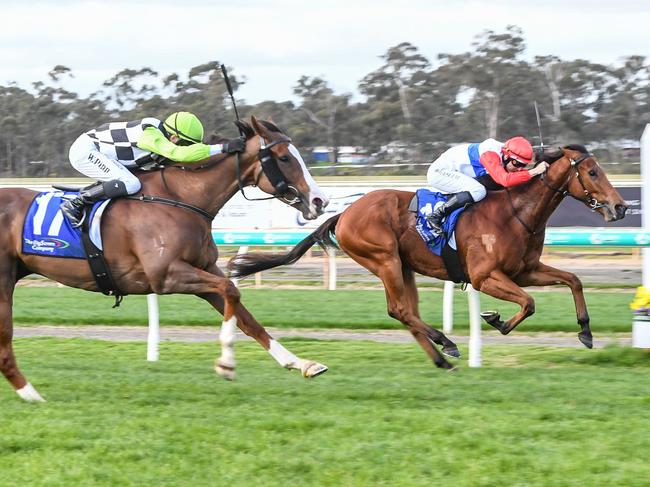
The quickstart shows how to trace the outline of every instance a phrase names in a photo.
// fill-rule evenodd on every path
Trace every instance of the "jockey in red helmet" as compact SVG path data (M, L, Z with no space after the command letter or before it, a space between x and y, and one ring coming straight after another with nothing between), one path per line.
M437 205L428 219L435 234L442 234L442 220L457 209L481 200L486 196L486 189L477 179L487 174L498 184L504 187L509 187L521 184L546 171L548 164L543 162L530 169L526 167L533 162L533 149L529 141L518 135L502 143L494 139L488 139L479 143L457 145L447 150L431 164L427 174L428 183L434 191L450 195L448 202Z

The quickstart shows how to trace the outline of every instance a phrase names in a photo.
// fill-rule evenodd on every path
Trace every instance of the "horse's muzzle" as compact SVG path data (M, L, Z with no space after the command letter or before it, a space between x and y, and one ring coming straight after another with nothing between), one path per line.
M628 206L627 206L623 204L616 204L614 208L616 217L615 220L620 220L624 218L627 210L628 210Z

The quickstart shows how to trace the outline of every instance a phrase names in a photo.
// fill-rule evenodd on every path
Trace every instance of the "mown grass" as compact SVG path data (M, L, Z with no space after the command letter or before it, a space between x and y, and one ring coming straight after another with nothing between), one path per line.
M459 374L450 374L433 368L416 344L400 345L363 342L285 341L293 352L329 364L330 372L310 382L278 367L261 348L252 343L237 343L238 379L230 384L218 379L211 370L216 347L206 344L162 343L162 361L150 364L142 360L142 344L42 338L16 340L15 347L24 371L49 402L42 404L24 404L6 383L0 383L0 476L2 485L56 486L213 486L218 485L241 486L428 486L442 482L457 486L532 485L556 486L647 485L650 471L647 454L650 449L650 354L635 349L563 350L538 347L490 346L484 349L485 368L468 370L461 362Z
M243 302L263 325L272 327L373 329L402 328L401 324L387 315L384 292L380 290L344 290L242 289ZM111 309L113 299L102 295L69 288L45 287L17 287L14 299L14 319L17 324L72 324L147 325L147 305L145 296L127 296L119 309ZM533 292L538 312L519 326L518 331L578 331L573 300L568 290L548 292ZM634 294L621 292L587 292L586 297L594 333L631 332L632 315L629 306ZM204 300L191 296L172 295L160 297L160 317L162 325L212 325L220 323L221 318ZM422 317L434 327L440 328L442 320L442 293L437 291L423 291L420 295ZM468 328L468 312L466 293L455 291L455 331L461 333ZM498 309L504 319L518 311L518 306L481 295L482 310Z

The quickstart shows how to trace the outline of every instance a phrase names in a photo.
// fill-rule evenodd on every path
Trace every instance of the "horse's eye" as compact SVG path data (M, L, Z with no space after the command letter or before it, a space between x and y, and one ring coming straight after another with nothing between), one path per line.
M590 169L592 170L589 170L588 175L592 177L596 177L597 173L598 172L594 169Z
M289 160L290 160L288 156L280 156L278 159L282 162L289 162Z

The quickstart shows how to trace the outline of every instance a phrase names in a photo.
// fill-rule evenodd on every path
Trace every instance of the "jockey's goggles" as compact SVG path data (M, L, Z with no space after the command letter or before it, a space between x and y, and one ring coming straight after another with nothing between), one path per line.
M524 168L528 165L525 163L521 162L516 159L512 158L508 158L506 162L506 165L508 162L512 163L513 166L517 168Z

